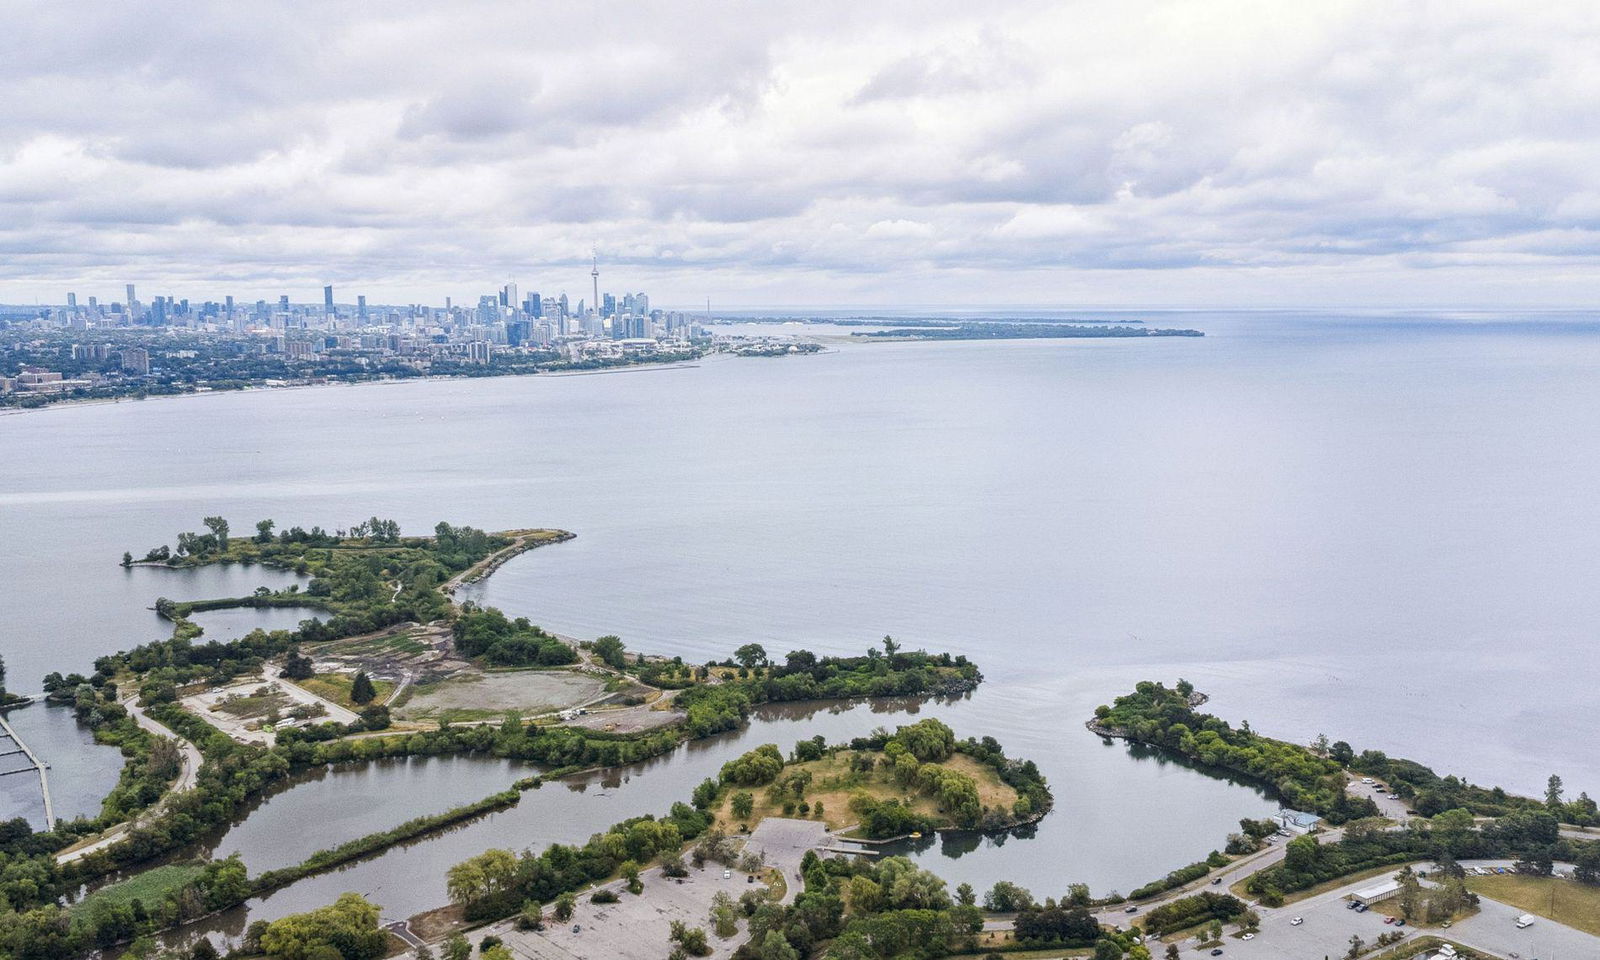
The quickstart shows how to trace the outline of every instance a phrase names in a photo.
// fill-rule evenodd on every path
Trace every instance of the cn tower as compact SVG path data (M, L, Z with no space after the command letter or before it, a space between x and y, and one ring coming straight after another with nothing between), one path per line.
M593 284L593 297L592 304L597 318L603 317L598 290L598 281L599 273L597 265L597 254L592 254L592 269L591 273Z

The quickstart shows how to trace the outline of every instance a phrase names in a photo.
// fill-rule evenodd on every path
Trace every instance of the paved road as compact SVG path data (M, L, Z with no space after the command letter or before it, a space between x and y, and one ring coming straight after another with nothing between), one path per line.
M1224 955L1231 960L1311 960L1341 956L1348 949L1350 937L1359 936L1370 945L1382 934L1396 930L1375 911L1361 913L1348 909L1344 896L1378 882L1371 877L1281 908L1255 907L1262 919L1260 933L1251 941L1225 936ZM1600 938L1541 918L1532 927L1518 931L1513 920L1524 911L1487 898L1481 898L1480 913L1455 923L1449 930L1419 930L1414 927L1399 928L1411 937L1432 934L1503 957L1515 952L1527 960L1593 960L1600 957ZM1507 861L1472 861L1462 865L1501 866ZM1291 922L1296 916L1304 921L1297 926ZM1188 953L1192 943L1181 945Z
M108 847L123 839L131 827L152 816L167 805L175 794L195 788L203 758L199 750L190 742L148 716L138 705L136 696L119 700L139 727L153 734L175 740L179 749L180 771L176 780L159 801L131 821L112 826L89 844L57 854L57 863L66 864Z

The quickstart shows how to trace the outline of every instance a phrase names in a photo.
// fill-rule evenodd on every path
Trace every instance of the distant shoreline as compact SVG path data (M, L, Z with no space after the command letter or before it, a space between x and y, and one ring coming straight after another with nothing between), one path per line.
M624 373L683 368L697 368L706 357L699 357L692 360L651 362L593 369L541 371L510 371L482 376L450 374L356 380L335 380L319 383L298 383L275 385L253 385L240 389L211 389L152 395L139 398L130 396L94 398L68 399L33 407L0 407L0 417L42 413L53 410L82 408L91 406L144 403L152 401L195 399L203 397L326 388L395 385L412 383L500 379L512 377L559 377Z

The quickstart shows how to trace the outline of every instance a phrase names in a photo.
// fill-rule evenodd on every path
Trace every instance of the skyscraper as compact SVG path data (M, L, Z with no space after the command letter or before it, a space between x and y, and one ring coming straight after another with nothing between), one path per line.
M327 284L324 289L325 312L330 315L335 313L333 287Z
M358 315L360 320L364 322L367 318L367 304L365 295L358 295Z
M131 310L132 306L135 302L135 285L130 283L126 285L126 305Z
M592 302L598 312L601 303L598 288L598 281L599 273L597 265L597 254L592 256L592 269L591 273L593 284L593 298Z

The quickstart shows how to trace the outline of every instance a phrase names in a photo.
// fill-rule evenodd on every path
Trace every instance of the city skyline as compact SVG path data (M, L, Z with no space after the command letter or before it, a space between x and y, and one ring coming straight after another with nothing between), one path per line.
M70 290L102 296L129 280L191 297L222 289L248 300L332 284L390 302L430 302L519 278L592 296L590 255L666 303L754 307L836 305L1060 306L1579 305L1597 298L1595 79L1587 52L1600 37L1600 10L1577 1L1546 4L1535 18L1507 1L1422 8L1357 2L1303 7L1235 0L1090 4L809 5L803 12L706 3L690 8L543 9L479 1L458 8L193 5L151 8L26 6L10 19L18 50L0 68L0 303L51 302Z

